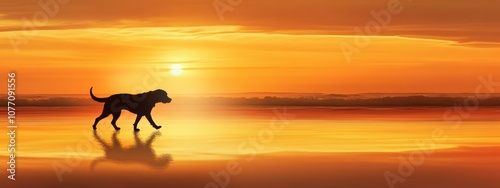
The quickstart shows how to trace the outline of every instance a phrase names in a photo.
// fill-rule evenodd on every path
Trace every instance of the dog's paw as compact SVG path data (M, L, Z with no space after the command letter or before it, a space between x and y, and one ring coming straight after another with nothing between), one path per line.
M97 127L95 126L93 126L93 130L97 130Z
M116 127L115 130L118 131L122 129L120 127Z
M141 130L139 129L134 129L135 132L139 132Z
M161 126L154 126L154 128L158 130L159 129L163 127Z

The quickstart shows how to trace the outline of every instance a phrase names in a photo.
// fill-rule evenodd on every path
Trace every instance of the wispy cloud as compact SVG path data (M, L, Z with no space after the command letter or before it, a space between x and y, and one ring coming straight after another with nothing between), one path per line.
M60 7L60 13L41 29L95 28L110 27L158 27L228 25L236 25L241 26L243 30L250 31L286 33L307 33L341 35L356 35L352 27L363 26L369 21L374 19L370 12L384 10L387 6L388 0L369 0L353 1L347 0L325 1L321 0L313 1L272 1L260 0L248 1L222 23L218 18L210 2L199 0L188 0L144 1L133 0L123 1L104 1L90 0L88 1L72 1L68 4ZM495 0L487 0L471 1L461 0L457 1L447 0L442 1L422 0L418 1L400 0L401 5L404 9L402 13L392 17L390 26L381 34L392 36L408 36L428 38L450 39L467 44L471 42L483 42L496 43L500 42L500 38L497 34L500 30L498 22L500 2ZM31 18L33 14L43 9L34 1L26 0L5 1L0 4L0 10L3 14L2 19L7 20L10 24L4 25L0 30L7 31L13 31L21 29L23 17Z

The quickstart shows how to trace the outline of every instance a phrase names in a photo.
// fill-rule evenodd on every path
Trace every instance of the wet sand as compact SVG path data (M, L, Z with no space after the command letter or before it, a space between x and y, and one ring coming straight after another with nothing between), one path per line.
M500 186L500 129L497 124L500 109L492 108L479 109L466 118L462 118L460 126L454 126L457 122L443 120L444 108L348 108L250 107L246 106L234 107L221 106L213 107L200 107L186 106L182 107L162 106L155 109L153 116L157 123L164 126L160 131L155 131L145 120L140 123L141 133L134 134L131 125L135 117L125 112L118 121L121 131L115 132L111 127L109 118L102 120L96 133L91 130L93 119L99 115L99 107L26 107L18 109L18 154L16 170L16 181L8 180L6 170L2 174L4 178L1 182L9 187L217 187L254 188L305 187L391 187L386 177L390 176L395 183L393 187L427 187L431 188L456 187L460 188L477 187L491 188ZM0 152L3 161L7 161L7 150ZM1 137L1 143L7 143L7 137Z

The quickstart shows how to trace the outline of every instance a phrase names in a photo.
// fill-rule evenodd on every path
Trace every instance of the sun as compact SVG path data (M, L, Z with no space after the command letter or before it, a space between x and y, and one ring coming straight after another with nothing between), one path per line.
M171 75L175 76L179 76L183 73L183 69L182 65L178 64L172 64L170 68L170 71Z

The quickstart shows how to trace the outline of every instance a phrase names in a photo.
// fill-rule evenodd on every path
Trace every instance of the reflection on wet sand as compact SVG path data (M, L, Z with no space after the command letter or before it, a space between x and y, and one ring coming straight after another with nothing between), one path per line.
M243 188L284 188L323 187L348 188L357 187L384 188L390 187L384 174L390 172L405 179L393 187L458 188L499 188L500 149L499 108L481 108L462 122L460 129L454 130L446 129L453 124L442 120L445 109L439 108L405 109L306 109L290 108L289 113L297 116L284 131L274 134L272 142L265 144L257 139L260 132L269 128L270 118L275 116L270 108L256 107L211 109L209 116L206 109L186 108L159 117L159 122L168 122L171 126L162 127L162 137L150 127L145 126L143 132L136 135L131 131L114 132L112 128L108 131L101 129L93 134L89 126L97 109L89 110L85 107L57 108L20 108L23 113L23 136L18 138L20 155L18 169L19 181L6 181L4 187L131 187L204 187L218 181L226 181L227 165L237 161L243 170L238 176L230 176L230 182L226 187ZM433 140L433 133L438 127L446 131L447 141L439 144ZM71 168L65 168L62 183L51 165L55 162L61 162ZM412 165L413 175L403 176L398 171L403 168L407 172L412 160L424 161L420 166ZM136 116L124 117L124 121L133 122ZM249 154L255 154L255 160L248 164ZM163 153L168 153L175 157L175 162L168 156ZM237 149L241 143L249 143L244 147ZM424 152L424 158L420 159L418 153ZM256 146L266 146L257 152ZM6 151L0 151L3 157L7 157ZM0 141L7 142L6 137L0 137ZM48 114L61 114L53 117ZM90 139L89 145L85 144Z
M152 168L163 168L167 167L172 160L171 154L164 154L157 156L152 146L152 144L157 136L161 135L160 131L153 132L145 142L142 142L138 135L137 131L134 134L135 145L128 147L123 147L118 138L117 138L119 131L114 132L111 137L112 143L110 144L106 143L94 130L93 135L97 142L101 144L104 152L104 156L96 158L92 161L90 166L91 170L94 170L98 164L105 162L128 163L132 163L145 165Z

